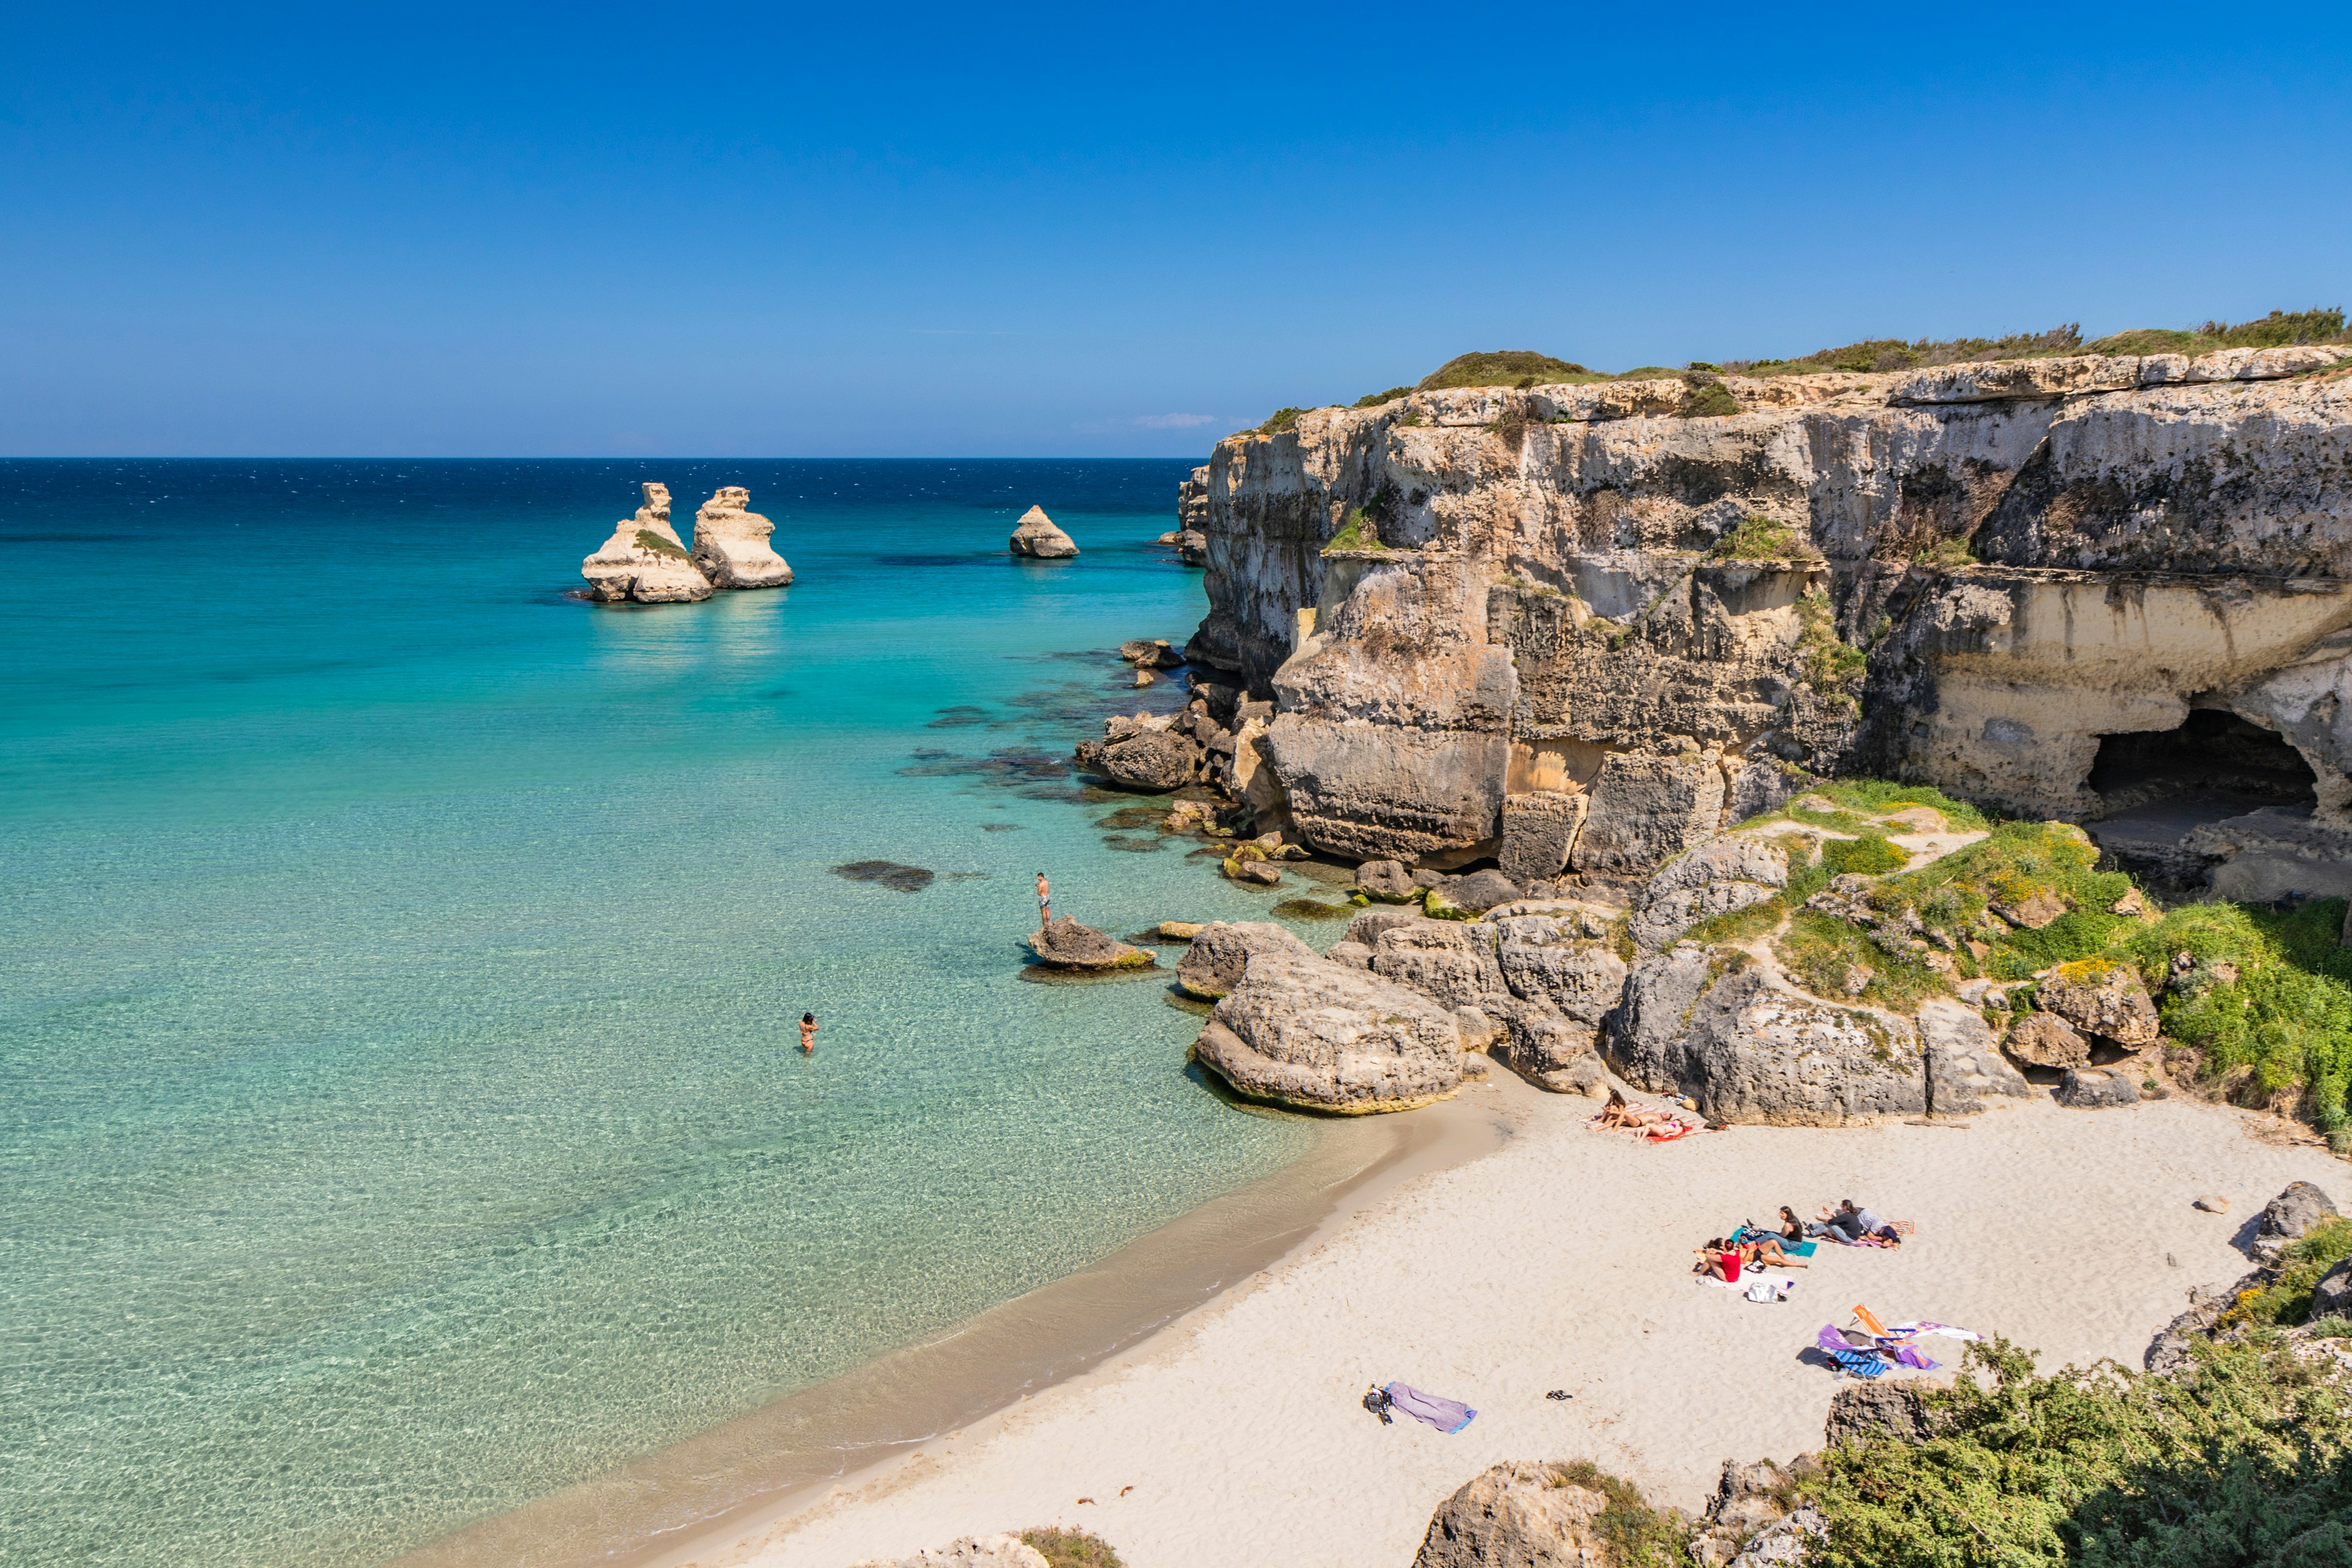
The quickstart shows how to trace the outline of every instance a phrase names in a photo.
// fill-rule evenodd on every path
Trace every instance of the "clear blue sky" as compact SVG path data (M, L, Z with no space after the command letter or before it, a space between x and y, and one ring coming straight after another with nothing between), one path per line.
M907 7L9 6L0 31L0 452L17 455L1188 455L1279 405L1331 402L1415 378L1465 348L1531 347L1601 367L1800 353L1864 336L1992 333L2080 320L2087 332L2352 301L2352 15L2344 8L2040 5L1634 6Z

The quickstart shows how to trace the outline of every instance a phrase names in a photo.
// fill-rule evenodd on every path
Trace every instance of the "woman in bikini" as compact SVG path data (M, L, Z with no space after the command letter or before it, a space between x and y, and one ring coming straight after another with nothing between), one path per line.
M1711 1239L1696 1253L1702 1260L1694 1271L1704 1277L1719 1279L1728 1284L1736 1284L1739 1279L1744 1260L1744 1250L1719 1237Z
M814 1040L818 1026L813 1013L804 1013L800 1024L801 1047L804 1055L813 1054Z

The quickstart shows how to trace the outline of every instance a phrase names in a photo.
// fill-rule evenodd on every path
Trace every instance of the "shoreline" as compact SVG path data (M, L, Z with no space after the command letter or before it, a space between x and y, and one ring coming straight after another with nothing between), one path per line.
M1218 1197L1133 1240L1091 1266L992 1308L944 1332L897 1350L593 1478L470 1524L391 1560L385 1568L479 1568L525 1563L541 1568L675 1568L805 1510L845 1485L856 1485L1149 1344L1197 1312L1216 1308L1411 1182L1500 1152L1516 1129L1499 1067L1451 1100L1408 1115L1324 1120L1311 1149L1285 1169ZM1291 1115L1242 1105L1236 1114Z

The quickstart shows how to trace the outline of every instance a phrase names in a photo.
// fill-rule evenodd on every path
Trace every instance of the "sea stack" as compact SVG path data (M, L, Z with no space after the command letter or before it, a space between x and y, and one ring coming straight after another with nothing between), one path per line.
M787 586L794 580L792 569L769 543L775 525L766 517L749 511L749 490L740 487L722 487L698 510L692 554L694 562L718 588L748 589Z
M1009 542L1012 552L1019 556L1049 559L1073 557L1080 552L1070 536L1052 521L1040 506L1033 505L1021 519Z
M698 601L709 597L713 588L676 533L670 521L670 494L666 485L649 481L642 484L643 503L633 517L617 522L612 538L583 561L583 574L589 584L589 597L600 603L635 602L654 603Z

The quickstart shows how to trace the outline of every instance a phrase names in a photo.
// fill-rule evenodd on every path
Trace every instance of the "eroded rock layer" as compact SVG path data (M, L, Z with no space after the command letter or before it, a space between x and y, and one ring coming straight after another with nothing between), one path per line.
M1423 392L1365 410L1317 409L1283 432L1229 437L1184 489L1183 524L1204 536L1210 611L1186 651L1277 706L1265 742L1299 834L1327 853L1444 867L1495 855L1522 881L1556 877L1621 900L1653 868L1815 775L1861 772L1919 780L2020 815L2114 822L2119 844L2147 837L2177 881L2200 883L2245 844L2266 858L2238 879L2272 898L2345 863L2352 809L2352 367L2322 347L2142 357L2081 356L1893 373L1720 379L1740 413L1685 418L1692 389L1680 380ZM2262 807L2281 815L2242 829L2212 826Z

